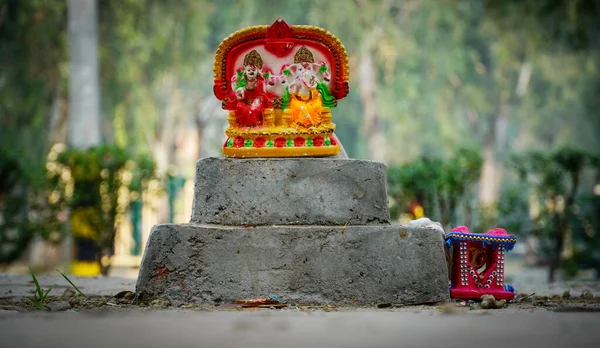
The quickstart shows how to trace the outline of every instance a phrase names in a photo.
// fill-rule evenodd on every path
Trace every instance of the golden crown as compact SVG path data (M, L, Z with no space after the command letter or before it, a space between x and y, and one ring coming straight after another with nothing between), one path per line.
M296 64L304 62L314 63L314 59L313 54L305 47L307 46L302 46L296 53L294 57L294 63Z
M245 66L249 65L253 65L259 68L260 70L262 67L263 63L262 59L260 55L256 50L252 50L252 51L245 55L243 64Z

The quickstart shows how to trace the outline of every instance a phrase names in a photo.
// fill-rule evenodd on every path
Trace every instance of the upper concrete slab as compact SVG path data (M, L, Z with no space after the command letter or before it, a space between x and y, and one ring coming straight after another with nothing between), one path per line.
M383 164L364 160L319 158L257 159L206 158L198 161L195 186L195 196L191 223L234 225L364 225L389 224L390 220L387 195L386 168Z

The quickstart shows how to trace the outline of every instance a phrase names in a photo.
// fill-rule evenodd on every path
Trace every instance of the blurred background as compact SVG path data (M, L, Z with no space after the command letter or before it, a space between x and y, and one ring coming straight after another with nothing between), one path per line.
M529 274L541 281L598 280L600 271L600 0L316 0L280 1L258 0L0 0L0 272L53 272L56 268L80 275L120 275L134 278L152 225L167 222L189 222L196 159L220 155L227 115L212 93L214 53L219 43L231 33L246 26L271 24L281 15L289 24L307 24L324 27L342 40L350 56L350 95L332 112L338 135L350 157L387 163L391 218L399 222L426 216L448 228L466 224L474 233L500 226L519 237L508 275Z

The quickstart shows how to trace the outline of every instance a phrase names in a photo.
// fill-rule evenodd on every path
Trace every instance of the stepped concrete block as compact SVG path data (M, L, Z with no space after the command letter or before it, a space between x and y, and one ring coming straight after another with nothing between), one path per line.
M153 299L166 299L174 303L230 303L238 299L260 298L276 295L285 303L318 304L432 303L449 298L448 277L442 235L438 230L419 227L386 225L372 226L276 226L249 228L226 226L186 224L166 224L154 226L143 259L136 287L138 298L142 301Z
M198 161L195 182L195 192L191 222L200 224L247 225L257 226L264 225L366 225L389 224L390 220L387 195L386 168L383 164L366 160L318 158L250 159L206 158Z

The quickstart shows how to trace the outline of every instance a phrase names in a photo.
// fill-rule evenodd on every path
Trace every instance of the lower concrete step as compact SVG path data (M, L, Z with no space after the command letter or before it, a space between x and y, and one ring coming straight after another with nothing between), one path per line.
M229 303L241 299L277 296L284 303L319 304L365 304L384 303L412 304L437 302L449 298L447 267L442 234L437 230L419 227L390 225L332 226L292 226L242 227L184 224L166 224L154 226L148 242L136 286L139 300L148 300L158 298L177 303Z

